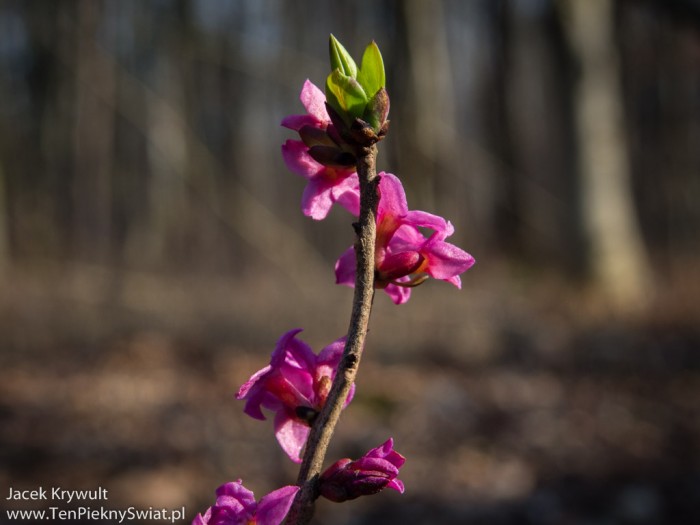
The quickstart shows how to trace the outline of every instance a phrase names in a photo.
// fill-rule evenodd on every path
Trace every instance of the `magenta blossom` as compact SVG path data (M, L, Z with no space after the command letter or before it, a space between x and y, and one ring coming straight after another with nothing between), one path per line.
M324 219L328 214L332 205L336 202L355 215L359 215L359 183L356 171L354 154L346 149L326 110L325 96L321 90L307 79L301 91L300 99L309 114L289 116L282 120L282 125L299 133L302 140L287 140L282 147L283 160L291 171L307 179L308 183L302 196L302 209L304 214L316 220Z
M286 486L270 493L256 503L253 492L245 488L240 479L236 482L229 482L219 487L216 491L217 496L216 503L203 514L197 514L191 525L280 525L285 518L299 489L297 486Z
M334 502L341 502L362 496L375 494L387 487L404 493L404 484L397 478L400 468L405 462L405 457L393 450L393 442L391 438L380 446L371 450L358 460L353 461L348 458L341 459L326 470L320 477L320 489L321 495Z
M461 289L461 281L459 275L471 267L475 262L473 257L459 248L443 240L454 233L453 225L441 217L420 211L409 211L404 190L399 179L394 175L387 173L380 173L380 199L377 212L377 235L375 249L375 288L384 289L396 304L405 303L410 297L410 289L431 277L448 282ZM354 248L350 248L342 254L336 264L336 283L354 287L356 264ZM427 238L419 228L433 230Z
M339 362L342 356L345 338L339 339L324 348L317 356L307 344L295 337L302 329L296 329L283 334L272 354L270 364L257 372L241 387L237 395L237 399L246 401L244 412L256 419L265 420L261 406L276 413L274 421L275 435L281 447L294 462L301 462L300 454L310 431L310 426L325 403ZM352 385L345 406L351 401L356 386Z

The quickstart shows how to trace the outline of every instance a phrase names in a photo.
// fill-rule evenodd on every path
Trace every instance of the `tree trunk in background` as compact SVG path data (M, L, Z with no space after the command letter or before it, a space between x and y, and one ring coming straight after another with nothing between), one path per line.
M509 200L519 214L514 218L517 222L517 245L528 262L546 271L561 270L569 276L581 277L583 258L586 248L582 233L579 190L575 164L571 91L572 87L572 68L559 17L551 4L542 2L535 4L511 3L500 33L508 33L505 65L509 70L501 73L507 114L507 129L510 139L506 144L512 149L507 154L512 167L510 190L517 194Z
M0 278L7 269L10 263L10 252L8 226L8 220L7 215L8 211L5 184L5 177L2 163L0 163Z
M155 71L153 89L142 94L146 99L146 115L143 123L148 141L147 157L151 176L148 182L148 212L147 225L142 232L135 232L130 253L134 260L138 260L140 249L146 254L145 260L151 265L161 265L170 258L175 262L175 266L188 262L188 256L201 247L195 233L199 230L193 210L196 203L188 189L188 184L192 184L192 145L188 137L188 96L192 96L191 87L193 81L192 62L192 43L193 37L186 15L188 7L184 1L177 1L173 9L173 16L159 28L163 35L160 49L154 53Z
M415 152L410 154L410 161L406 163L412 172L415 189L421 193L421 205L429 209L435 209L435 201L438 196L437 179L440 171L453 169L455 156L460 150L455 139L456 131L454 99L449 51L444 31L443 8L442 2L424 2L420 0L410 0L403 4L406 37L410 62L410 86L411 99L408 103L412 110L413 137L408 136Z
M278 125L283 115L302 112L297 93L306 76L321 86L327 72L326 31L334 31L355 55L375 36L387 60L392 126L379 158L380 168L402 175L412 208L439 211L456 225L454 244L470 247L479 260L503 258L551 274L572 262L577 278L590 260L598 283L622 304L637 304L645 295L651 279L639 232L642 228L660 279L677 259L694 272L700 216L698 175L698 42L691 16L679 15L679 0L665 3L564 0L537 2L376 1L370 11L350 2L270 3L191 2L98 2L75 0L64 2L5 2L1 4L0 88L3 104L0 133L4 201L0 204L0 255L15 265L29 261L93 263L158 270L258 272L260 260L294 274L287 261L313 249L323 271L352 236L341 210L320 227L297 212L304 181L287 172L278 145L294 135ZM632 202L626 140L631 153L636 209ZM615 43L623 64L624 99L620 91ZM346 235L328 235L337 225ZM622 125L623 99L629 120ZM613 28L610 5L616 6Z
M112 170L113 164L115 75L110 63L100 59L96 33L100 18L100 4L87 0L82 0L78 5L78 33L76 54L76 120L74 140L75 172L73 191L74 227L77 255L107 263L110 257L112 198Z
M613 14L610 0L568 0L563 3L566 27L580 70L574 95L575 101L579 164L581 180L583 219L590 245L590 263L595 281L612 302L612 306L624 310L633 310L643 307L651 288L651 271L640 233L631 191L626 139L623 127L622 100L617 53L613 37Z
M487 141L493 149L493 155L498 161L491 174L494 181L494 201L490 211L492 218L486 238L493 237L488 246L493 250L501 250L515 258L522 256L522 240L523 234L521 193L519 189L518 173L513 169L515 144L508 112L508 102L510 89L513 84L512 74L513 70L512 63L513 34L510 12L513 6L500 2L490 2L488 6L488 33L492 38L490 45L493 49L493 64L485 78L481 103L490 109L484 112L484 128Z

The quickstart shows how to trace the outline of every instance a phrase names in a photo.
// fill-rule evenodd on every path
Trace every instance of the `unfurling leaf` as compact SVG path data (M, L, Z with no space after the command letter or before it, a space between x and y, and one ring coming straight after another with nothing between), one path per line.
M379 48L373 40L365 50L362 59L360 69L357 75L357 80L363 87L369 98L374 96L381 88L385 87L385 72L382 57Z
M353 59L341 43L331 34L329 41L329 50L331 66L331 70L340 70L345 76L356 77L357 75L357 66Z
M352 118L361 117L368 102L368 97L364 90L357 80L344 74L339 69L335 69L327 78L326 85L326 97L329 104L341 115L347 115Z

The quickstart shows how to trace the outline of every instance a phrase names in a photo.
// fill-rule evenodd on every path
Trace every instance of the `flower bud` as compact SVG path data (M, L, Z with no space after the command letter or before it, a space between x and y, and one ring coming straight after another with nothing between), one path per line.
M394 254L386 254L377 269L377 281L375 285L379 288L384 287L388 284L396 280L416 272L424 262L426 258L416 251L407 251Z
M404 464L405 458L393 450L393 440L390 438L381 446L371 450L361 458L355 461L345 458L338 461L326 470L320 477L320 494L333 502L340 502L355 499L361 496L375 494L388 487L403 493L404 489L403 483L397 479L400 467Z

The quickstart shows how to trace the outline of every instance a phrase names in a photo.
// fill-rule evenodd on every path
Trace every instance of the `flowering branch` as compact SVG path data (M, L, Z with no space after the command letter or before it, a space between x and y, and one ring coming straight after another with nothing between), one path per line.
M268 364L241 386L236 397L245 401L245 414L264 421L263 408L275 413L274 430L280 446L293 462L301 463L296 486L288 486L269 493L258 502L240 480L219 486L216 503L194 519L193 525L237 525L241 523L264 525L307 525L311 520L316 499L322 496L337 503L391 488L402 493L405 485L396 477L406 458L394 450L392 437L357 460L343 458L321 473L326 451L342 410L351 402L355 389L354 382L365 345L375 289L383 289L397 305L410 299L411 290L431 277L461 287L460 275L474 263L472 256L445 240L455 231L450 222L434 214L409 209L403 186L396 175L376 171L377 144L388 131L389 96L386 92L384 66L378 47L372 41L365 50L360 67L332 35L330 41L331 72L326 79L325 94L307 79L300 98L308 114L287 116L281 124L298 132L300 140L287 140L281 150L288 169L309 180L302 197L302 213L318 221L325 218L335 203L359 218L354 224L356 244L341 255L335 266L336 283L355 287L348 333L316 353L296 336L303 330L290 330L279 339Z
M324 406L314 423L309 436L297 483L301 487L285 522L289 525L306 525L313 515L314 502L320 495L318 481L327 449L347 396L356 376L368 328L374 294L374 258L376 235L376 215L379 198L378 191L379 178L376 172L376 162L377 148L375 144L367 146L359 146L357 153L357 169L360 185L360 212L359 221L354 224L357 235L355 246L357 266L353 304L349 328L343 356L339 364L331 390Z

